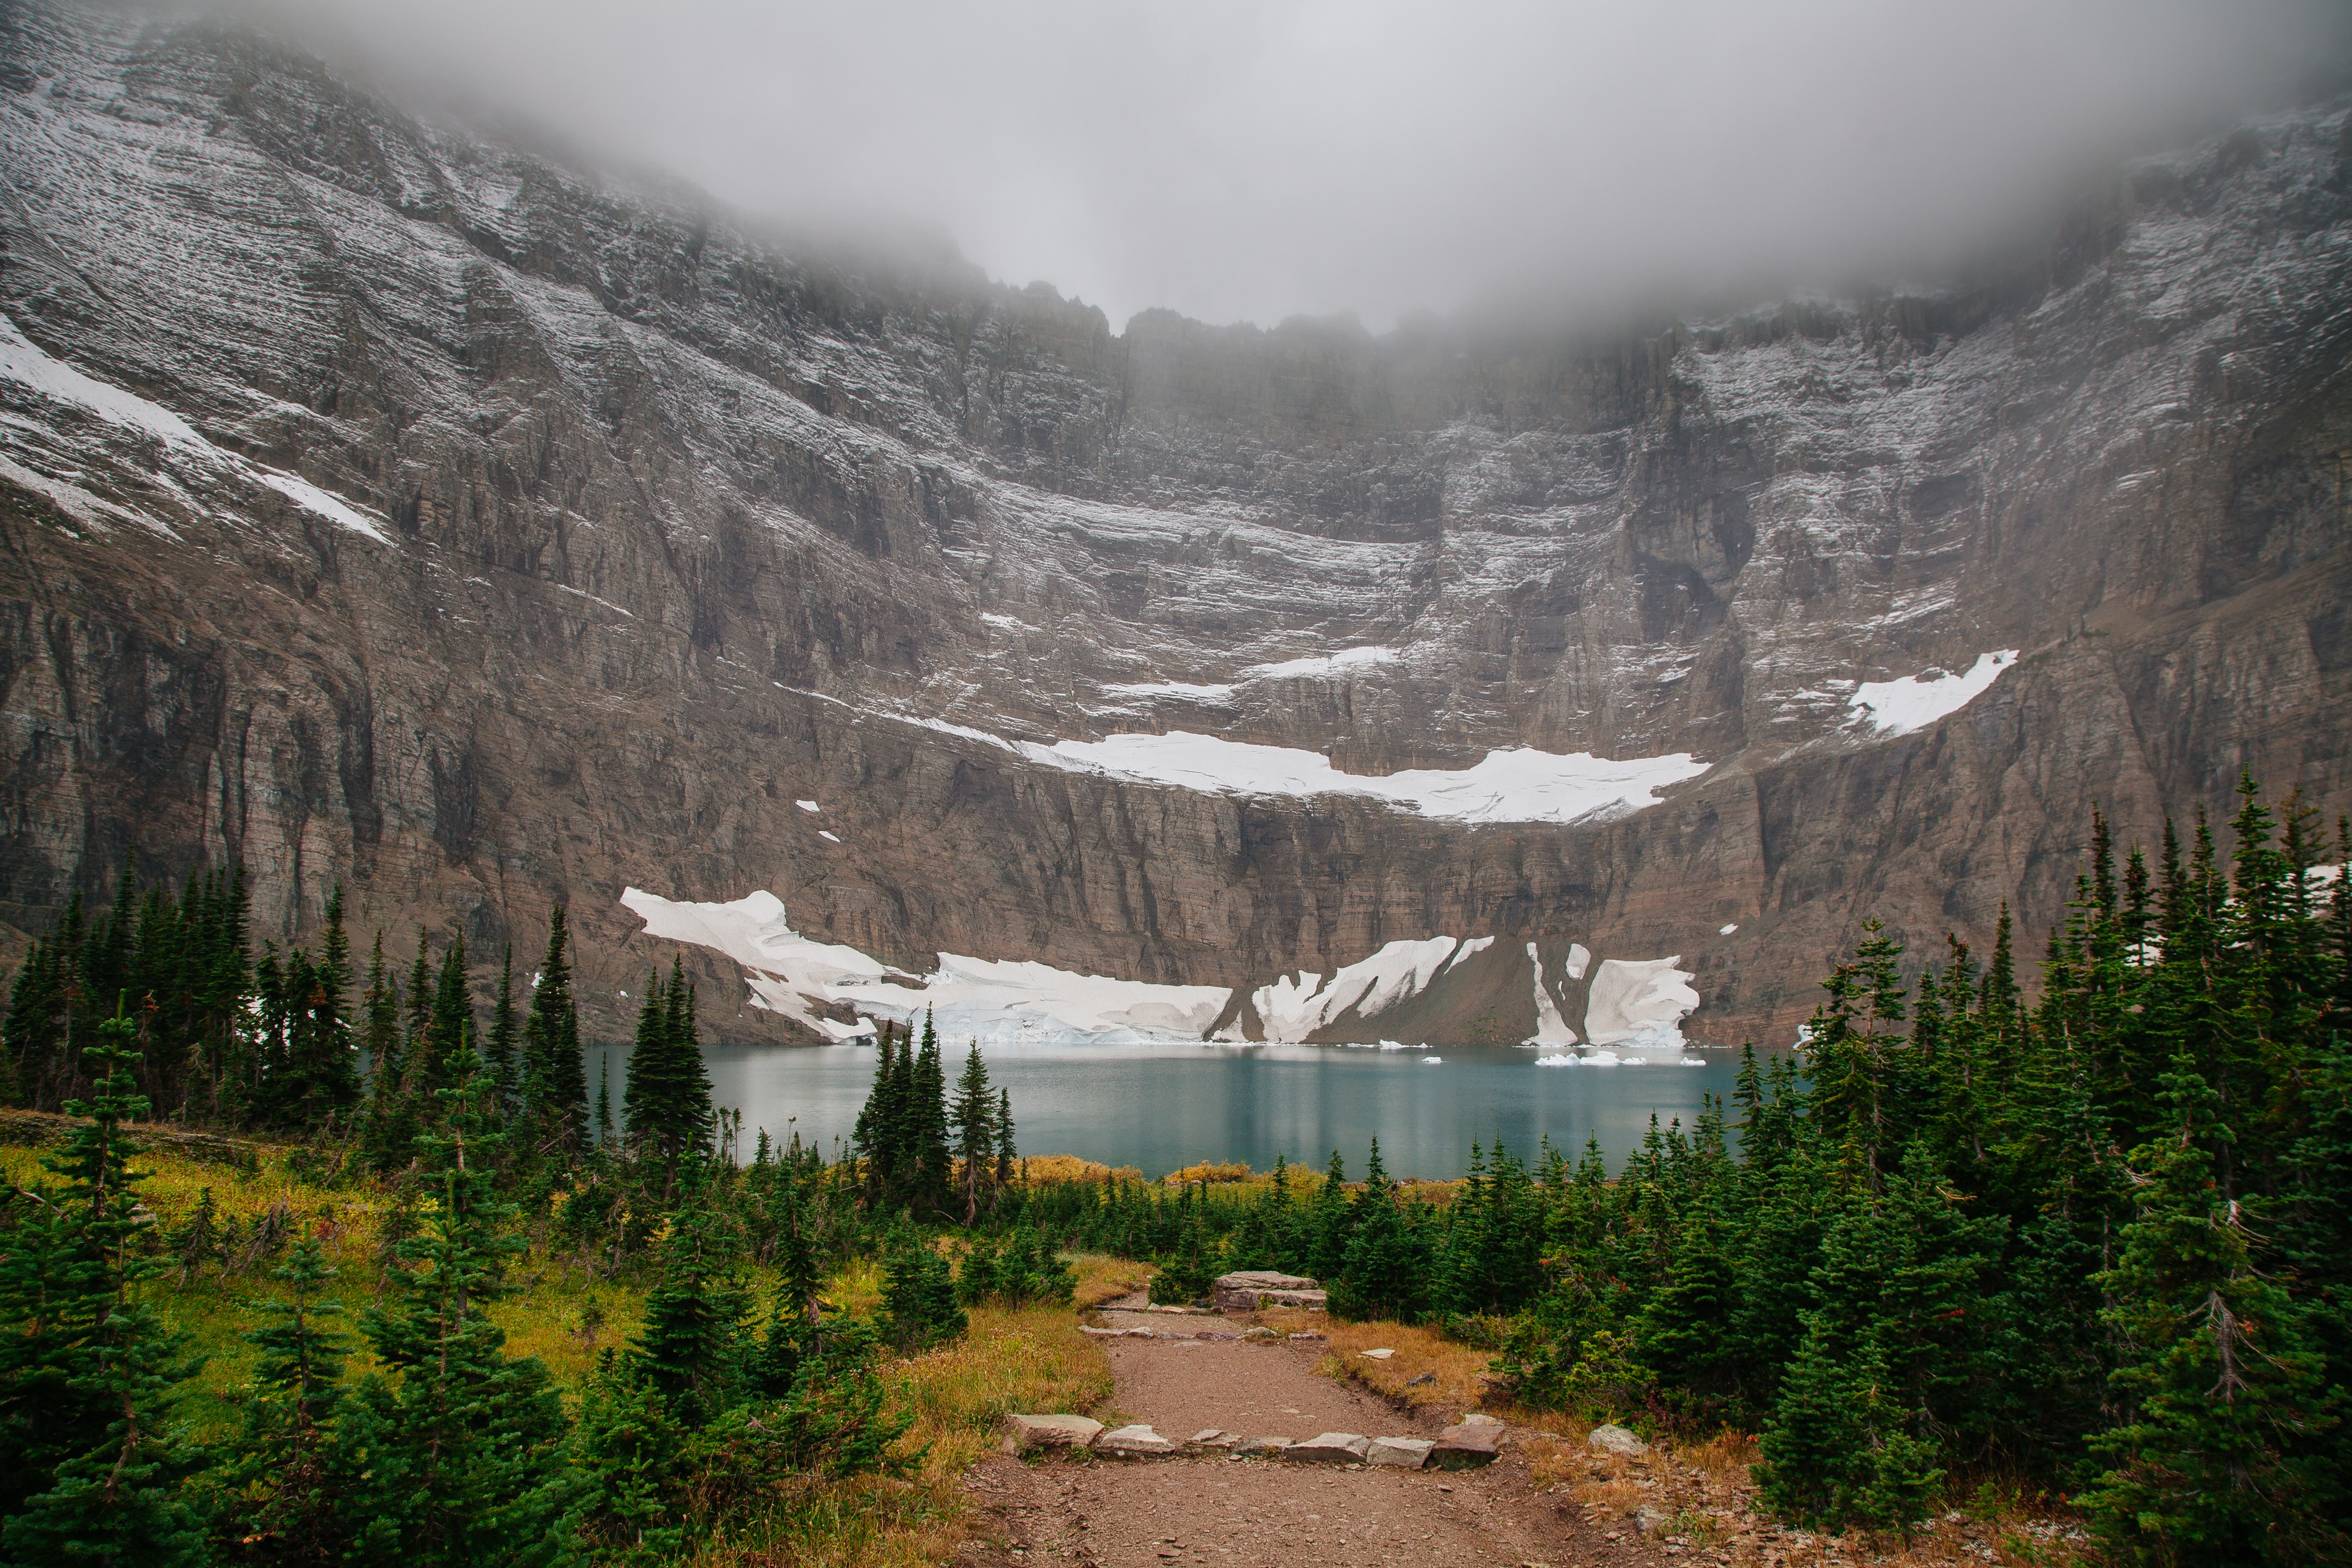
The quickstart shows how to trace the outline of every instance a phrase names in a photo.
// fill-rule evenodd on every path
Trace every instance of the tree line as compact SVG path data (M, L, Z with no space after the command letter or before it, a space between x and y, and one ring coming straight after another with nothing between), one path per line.
M1444 1202L1388 1178L1375 1141L1362 1183L1349 1189L1337 1152L1321 1180L1283 1167L1256 1189L1073 1184L1029 1194L1025 1218L1060 1239L1162 1260L1155 1292L1182 1300L1226 1268L1281 1268L1323 1279L1338 1312L1433 1322L1493 1349L1517 1399L1693 1434L1727 1424L1760 1434L1764 1500L1806 1524L1905 1527L1975 1481L2015 1476L2078 1502L2119 1560L2170 1564L2311 1563L2352 1554L2352 889L2295 800L2274 810L2242 782L2226 863L2201 813L2184 842L2168 822L2154 852L2117 851L2097 814L2066 923L2051 934L2032 1000L2021 987L2007 912L1985 959L1951 939L1916 985L1903 980L1900 948L1874 924L1828 980L1800 1058L1744 1055L1736 1092L1687 1127L1656 1127L1613 1180L1598 1150L1484 1151ZM2337 823L2333 859L2352 866L2352 832Z

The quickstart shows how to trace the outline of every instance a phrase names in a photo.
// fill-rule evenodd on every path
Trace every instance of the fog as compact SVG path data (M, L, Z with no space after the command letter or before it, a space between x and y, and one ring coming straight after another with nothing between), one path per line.
M278 16L338 53L547 127L589 150L673 170L731 204L797 225L912 225L942 231L963 255L1006 282L1042 279L1105 308L1115 327L1151 305L1217 322L1354 311L1370 326L1504 297L1580 307L1643 295L1916 277L2047 224L2056 200L2129 153L2209 131L2242 113L2343 86L2345 7L2302 0L1990 0L1958 5L1867 0L1702 0L1404 5L1366 0L1195 0L1145 8L1084 0L307 0Z

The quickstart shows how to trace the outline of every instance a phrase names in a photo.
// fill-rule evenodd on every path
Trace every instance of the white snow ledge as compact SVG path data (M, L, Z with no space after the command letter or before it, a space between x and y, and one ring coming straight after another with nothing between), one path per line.
M1065 740L1049 747L1023 742L1013 748L1033 760L1058 768L1211 793L1303 798L1336 795L1374 799L1429 819L1471 823L1565 823L1624 816L1655 803L1659 789L1697 777L1709 768L1687 752L1621 760L1601 759L1588 753L1559 755L1524 748L1494 751L1465 770L1410 769L1381 777L1341 772L1323 755L1300 749L1243 743L1181 731L1163 735L1129 734L1093 742Z
M1847 701L1855 713L1851 727L1864 727L1878 737L1895 737L1923 729L1960 710L1992 685L2018 660L2019 649L1983 653L1968 672L1956 675L1936 668L1911 677L1860 685Z

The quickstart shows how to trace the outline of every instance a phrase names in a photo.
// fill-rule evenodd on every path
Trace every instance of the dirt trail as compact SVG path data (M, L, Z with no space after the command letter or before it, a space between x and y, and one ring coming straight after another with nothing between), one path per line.
M1076 1563L1117 1568L1187 1564L1227 1568L1355 1568L1355 1564L1544 1565L1553 1568L1665 1563L1663 1547L1578 1520L1559 1497L1538 1495L1518 1445L1507 1442L1502 1458L1484 1470L1446 1473L1213 1457L1025 1462L1000 1457L978 1466L967 1483L991 1515L992 1542L976 1543L968 1559L992 1564ZM1261 1343L1196 1336L1235 1333L1251 1320L1108 1312L1106 1324L1151 1326L1157 1337L1106 1341L1118 1386L1101 1418L1145 1422L1176 1443L1205 1428L1304 1440L1325 1431L1437 1437L1439 1423L1402 1412L1369 1392L1314 1371L1328 1352L1320 1342Z

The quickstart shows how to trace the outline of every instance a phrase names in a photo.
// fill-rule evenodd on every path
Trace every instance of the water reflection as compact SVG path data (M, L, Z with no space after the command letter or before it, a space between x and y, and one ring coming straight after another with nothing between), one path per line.
M1433 1052L1310 1047L1097 1046L1072 1043L983 1048L992 1082L1010 1088L1020 1148L1026 1154L1068 1154L1157 1175L1200 1160L1244 1160L1263 1170L1280 1154L1318 1166L1336 1146L1359 1176L1370 1139L1377 1134L1391 1174L1440 1179L1462 1175L1473 1141L1490 1146L1498 1139L1530 1156L1543 1137L1574 1151L1595 1135L1616 1170L1644 1134L1651 1115L1692 1125L1706 1094L1728 1095L1737 1074L1737 1053L1706 1051L1697 1065L1681 1065L1677 1051L1620 1066L1540 1067L1536 1051L1453 1046ZM778 1141L794 1132L827 1149L849 1135L870 1084L876 1055L870 1046L709 1049L706 1054L717 1103L742 1111L747 1147L761 1126ZM614 1051L613 1094L618 1106L625 1051ZM946 1064L951 1083L961 1051Z

